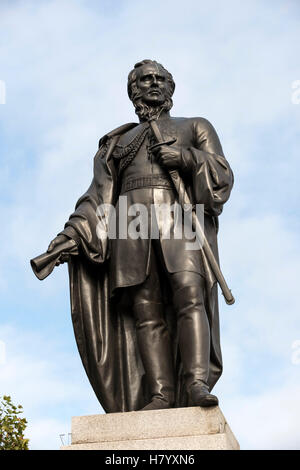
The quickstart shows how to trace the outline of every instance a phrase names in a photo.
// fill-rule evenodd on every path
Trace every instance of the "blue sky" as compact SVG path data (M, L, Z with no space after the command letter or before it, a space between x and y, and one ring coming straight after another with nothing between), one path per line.
M173 74L176 84L172 116L202 116L210 120L219 134L225 154L235 172L235 187L220 219L219 243L222 268L237 300L235 306L229 307L220 298L221 332L224 372L215 389L225 415L243 449L300 449L298 418L300 414L300 355L298 351L300 336L298 282L300 266L299 241L299 180L300 94L292 86L300 77L299 55L300 33L300 6L297 0L193 1L140 1L44 0L26 1L2 1L0 8L0 79L6 84L6 104L0 104L0 137L1 147L0 204L2 225L0 279L1 300L0 323L0 352L5 347L5 356L0 357L0 394L10 394L14 401L22 404L29 423L28 432L32 449L59 448L59 434L70 432L70 416L99 413L101 409L87 381L77 352L70 318L67 266L60 267L42 283L35 278L29 266L29 259L45 251L51 239L60 231L79 197L91 183L93 158L99 138L106 132L126 122L137 121L126 92L127 75L134 63L145 58L153 58L164 64Z

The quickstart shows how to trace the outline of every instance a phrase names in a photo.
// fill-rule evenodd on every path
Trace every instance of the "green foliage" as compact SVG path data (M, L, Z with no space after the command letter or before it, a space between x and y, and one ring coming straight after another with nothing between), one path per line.
M28 450L28 444L29 440L24 438L24 432L26 428L27 422L26 418L20 418L19 416L23 411L22 405L15 406L12 402L10 396L3 396L0 400L0 450Z

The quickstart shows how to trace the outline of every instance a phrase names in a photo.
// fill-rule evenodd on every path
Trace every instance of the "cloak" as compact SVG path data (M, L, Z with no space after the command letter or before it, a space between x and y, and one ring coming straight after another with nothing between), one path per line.
M77 202L75 210L61 233L80 242L80 255L70 257L69 266L70 293L72 321L77 344L81 359L90 382L99 401L106 412L120 412L138 410L149 402L150 398L137 345L134 320L129 306L109 298L109 240L98 238L96 229L100 219L96 213L98 205L103 203L115 205L118 197L118 182L112 154L114 148L120 136L137 125L131 122L105 135L99 142L99 149L94 158L94 177L89 189ZM190 147L195 164L195 170L188 190L194 203L205 203L205 234L218 261L217 241L218 216L230 194L233 183L233 174L221 151L217 154ZM222 374L222 359L220 346L218 300L216 280L208 264L204 258L206 278L206 306L211 332L211 347L209 385L210 391ZM170 301L166 306L166 318L170 331L173 348L173 359L177 377L176 390L176 407L188 406L187 394L184 386L182 366L178 347L175 317Z

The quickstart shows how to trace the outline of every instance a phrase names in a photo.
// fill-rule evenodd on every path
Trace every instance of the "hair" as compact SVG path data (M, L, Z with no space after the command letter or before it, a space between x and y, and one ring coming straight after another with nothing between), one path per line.
M141 120L147 120L152 117L160 114L163 110L168 111L172 108L173 104L172 98L175 88L175 83L172 76L170 72L164 68L161 64L157 62L152 60L147 59L136 63L133 70L131 70L128 76L128 82L127 87L128 95L134 106L136 114L138 115ZM141 98L139 89L136 83L137 77L137 69L147 64L153 64L160 68L165 74L169 86L166 89L167 93L165 102L159 106L152 106L143 102L142 98Z

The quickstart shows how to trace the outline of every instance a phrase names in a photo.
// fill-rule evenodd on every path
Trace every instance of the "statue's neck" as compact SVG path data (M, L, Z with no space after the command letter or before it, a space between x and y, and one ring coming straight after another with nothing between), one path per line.
M168 111L162 111L159 115L158 120L161 120L170 118L170 112ZM147 122L147 119L143 119L139 118L140 123Z

